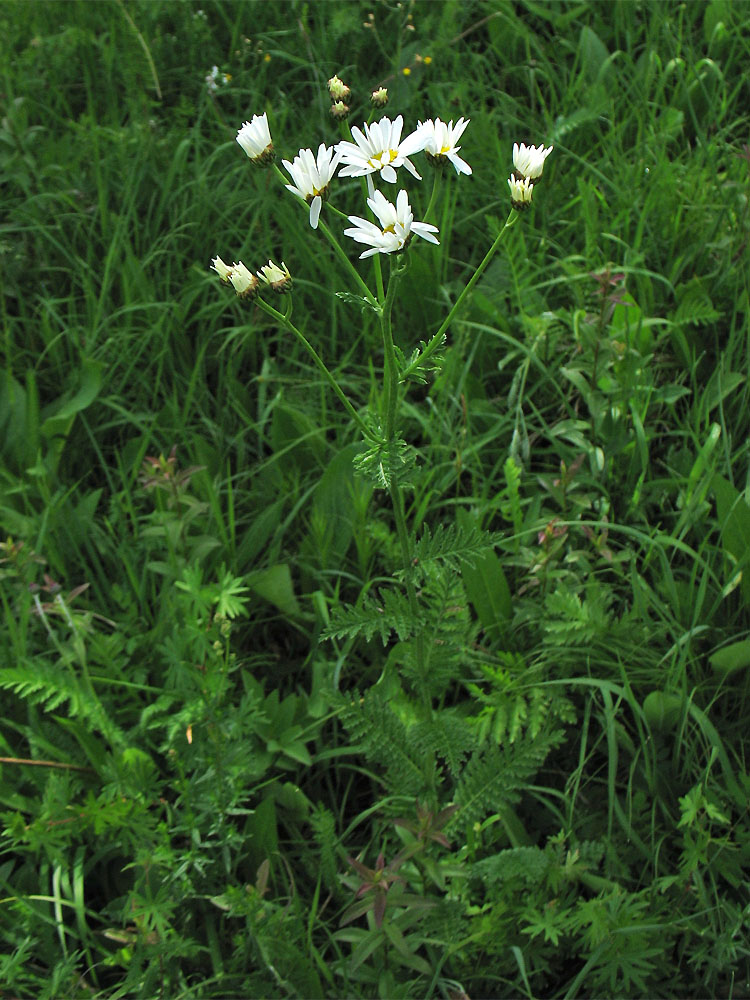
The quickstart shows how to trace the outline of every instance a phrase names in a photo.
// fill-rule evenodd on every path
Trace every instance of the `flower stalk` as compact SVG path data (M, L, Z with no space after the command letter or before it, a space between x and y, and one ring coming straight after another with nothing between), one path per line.
M381 443L379 437L373 433L354 408L334 377L303 333L292 323L290 317L276 309L265 300L259 297L257 304L261 309L274 318L293 334L307 351L317 367L345 408L365 438L375 444Z
M506 233L516 222L518 218L518 211L512 209L501 231L489 249L487 253L462 291L440 327L436 333L427 344L425 348L403 372L401 378L403 382L438 350L443 343L445 334L499 247Z

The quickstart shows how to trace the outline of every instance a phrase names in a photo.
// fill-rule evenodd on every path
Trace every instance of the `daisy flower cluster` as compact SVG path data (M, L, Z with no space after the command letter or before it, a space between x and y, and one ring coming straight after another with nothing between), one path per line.
M546 148L514 143L513 150L513 162L515 170L518 176L512 173L508 181L511 194L511 203L514 209L519 211L527 209L531 203L534 184L531 182L541 177L547 156L552 152L553 146Z
M309 148L300 149L292 161L285 159L281 161L292 183L285 183L287 190L309 205L309 222L313 229L318 229L323 204L329 197L331 183L337 173L342 178L365 177L367 186L367 205L372 213L372 220L350 214L344 234L365 247L359 258L403 252L414 235L438 245L437 226L415 220L406 189L400 188L392 202L377 188L375 183L396 184L400 167L417 180L423 179L411 158L422 152L431 166L443 170L449 163L458 175L472 175L472 168L460 155L460 141L470 120L462 118L445 123L439 118L419 121L415 130L404 136L404 116L399 115L393 119L385 116L361 127L353 126L350 131L351 137L331 146L321 143L316 152ZM541 176L545 161L552 149L515 143L513 149L514 172L508 180L512 207L518 211L530 206L535 181ZM265 112L243 124L237 134L237 141L255 166L268 167L274 163L275 152ZM291 281L288 271L270 281L260 272L255 276L240 262L228 267L217 257L211 265L225 282L231 283L240 297L253 297L264 279L273 289L285 291ZM328 80L332 116L341 120L348 115L351 90L337 75ZM387 101L387 91L380 87L370 97L374 106L382 108Z
M282 294L290 291L292 284L291 274L283 262L278 266L270 260L255 275L241 262L234 262L230 267L218 256L212 260L211 268L216 271L223 282L231 283L238 297L246 299L254 299L263 287L268 288L278 294Z

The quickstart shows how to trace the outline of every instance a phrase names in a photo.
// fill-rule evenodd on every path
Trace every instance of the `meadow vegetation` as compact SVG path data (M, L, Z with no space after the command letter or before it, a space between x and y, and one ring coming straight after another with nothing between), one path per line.
M445 0L406 2L4 2L0 7L0 281L0 998L385 998L750 997L750 482L749 473L750 7L743 3ZM234 140L241 123L266 111L278 161L346 134L331 116L327 80L337 74L352 88L350 125L401 113L407 133L425 119L470 120L460 144L472 176L443 172L434 200L431 164L415 155L422 182L399 170L417 218L439 227L439 246L416 238L404 256L361 260L340 216L367 213L359 178L336 177L321 217L349 258L344 261L274 171L255 168ZM519 213L447 330L442 350L418 360L506 223L513 142L554 145L529 211ZM217 254L256 270L270 258L290 268L292 293L243 301L208 267ZM394 283L391 355L381 321L388 278ZM301 338L313 347L352 406L345 409ZM390 102L373 112L370 92L384 85Z

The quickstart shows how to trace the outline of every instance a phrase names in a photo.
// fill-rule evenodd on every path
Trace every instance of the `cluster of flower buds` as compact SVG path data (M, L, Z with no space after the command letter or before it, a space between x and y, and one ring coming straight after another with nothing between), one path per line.
M541 177L547 156L552 152L553 146L547 148L514 143L513 150L513 162L516 173L512 174L508 180L510 190L512 207L518 211L522 211L528 208L531 204L534 185L532 182Z
M350 108L347 103L351 96L351 89L335 74L328 82L328 90L332 103L330 111L333 118L337 120L343 120L349 115Z
M278 266L270 260L255 275L241 262L236 262L229 266L218 256L212 260L212 267L224 283L231 283L238 297L244 299L254 299L263 287L267 287L279 295L289 292L292 286L292 278L290 272L283 262Z

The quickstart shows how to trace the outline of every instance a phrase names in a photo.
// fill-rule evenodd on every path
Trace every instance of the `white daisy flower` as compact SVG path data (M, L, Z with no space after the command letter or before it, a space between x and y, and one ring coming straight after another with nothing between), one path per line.
M257 294L260 284L257 277L251 273L241 261L233 263L229 272L229 278L234 288L237 295L241 298L254 298Z
M402 140L403 117L399 115L393 122L386 117L370 125L364 124L364 133L356 126L351 129L354 142L342 141L338 143L336 149L341 155L343 166L339 172L339 176L367 176L370 195L373 195L372 174L379 173L383 180L389 183L396 183L396 168L404 165L417 180L422 179L408 157L424 148L424 140L421 132L417 130Z
M290 273L283 261L279 267L269 259L268 264L263 266L258 273L261 280L271 287L271 289L277 293L281 294L290 290L292 285L292 278Z
M552 146L546 149L542 146L532 146L528 147L524 144L513 143L513 163L516 171L522 178L535 179L541 176L546 158L553 150Z
M274 149L269 130L266 112L261 116L255 115L251 122L245 122L237 134L236 139L252 162L257 165L264 166L270 165L275 156Z
M319 147L316 160L311 149L301 149L293 162L286 160L281 161L295 183L286 185L287 189L300 197L310 205L310 224L313 229L317 229L323 200L327 200L330 182L334 175L340 160L340 153L322 143Z
M531 203L533 190L534 186L528 178L517 179L514 174L508 179L511 195L511 203L514 209L521 211L529 207Z
M439 118L420 123L417 129L422 131L425 142L424 149L427 159L435 165L441 165L448 161L453 165L457 173L470 175L473 169L457 154L461 147L456 145L469 122L461 117L454 126L452 121L447 124L442 122Z
M346 229L344 233L360 243L369 244L370 248L366 250L360 255L360 259L379 253L394 253L403 250L409 243L414 233L434 244L440 243L433 234L438 232L437 226L413 221L413 215L405 189L398 192L395 206L387 200L381 192L377 191L366 202L381 223L382 229L371 222L355 216L350 216L349 221L353 224L353 228Z

